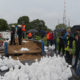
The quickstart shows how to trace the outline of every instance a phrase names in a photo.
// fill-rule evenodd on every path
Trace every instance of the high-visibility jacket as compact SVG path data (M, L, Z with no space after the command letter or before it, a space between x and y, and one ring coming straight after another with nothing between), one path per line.
M48 31L47 36L47 40L50 40L50 33Z
M70 38L67 38L67 45L65 47L65 51L68 51L72 53L73 56L75 53L75 40L70 40ZM71 43L71 41L72 41L72 42Z
M53 40L53 33L50 33L50 40Z
M32 33L28 33L28 37L32 37Z
M24 25L22 25L22 31L26 31L26 26Z

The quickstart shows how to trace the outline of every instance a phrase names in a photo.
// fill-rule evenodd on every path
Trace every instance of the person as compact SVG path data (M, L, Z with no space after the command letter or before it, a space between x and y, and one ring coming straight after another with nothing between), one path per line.
M22 34L23 40L25 37L26 25L22 24Z
M17 29L18 39L19 45L23 44L22 43L22 32L23 34L22 30L22 26L20 25L18 25L18 31Z
M15 33L16 29L15 31L15 25L12 25L11 28L11 40L10 45L15 45L16 44L15 41Z
M52 47L53 43L53 34L54 33L50 32L50 44Z
M75 33L75 64L73 66L74 69L76 70L79 58L80 54L80 38L78 33Z
M64 33L62 32L60 37L59 38L59 49L58 54L60 55L62 49L62 55L64 55L64 38L63 40Z
M42 55L45 56L46 55L45 52L44 45L45 47L43 39L41 37L40 43L41 41L41 45Z
M45 37L46 33L44 30L40 30L41 38L43 39Z
M50 32L47 32L47 37L46 35L47 39L47 45L49 48L50 42Z
M15 36L17 39L17 33L18 25L16 25L15 30L16 28Z
M77 68L76 71L76 73L79 80L80 78L80 63L79 63Z
M3 39L1 32L0 34L0 50L3 49L4 37Z
M32 33L32 39L35 40L36 40L36 33L34 33L36 32Z
M5 39L4 44L5 52L5 56L8 57L9 56L8 53L8 39Z
M57 35L56 31L54 31L54 35L53 42L55 47L54 51L56 52L57 46Z
M63 38L64 42L64 46L66 46L67 42L67 35L70 34L71 34L71 29L69 27L64 34Z
M67 42L65 48L65 53L66 51L65 55L66 53L65 58L66 62L70 65L72 65L72 59L74 52L75 51L73 51L75 47L72 45L76 44L74 42L74 38L70 35L72 34L68 33L67 38Z
M30 31L28 34L28 39L31 39L32 37L32 33Z

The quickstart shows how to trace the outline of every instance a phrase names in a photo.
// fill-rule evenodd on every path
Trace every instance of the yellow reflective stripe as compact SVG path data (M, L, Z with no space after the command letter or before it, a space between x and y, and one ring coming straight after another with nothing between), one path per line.
M69 50L69 46L68 45L65 49L67 52Z
M68 40L67 44L69 45L70 43Z

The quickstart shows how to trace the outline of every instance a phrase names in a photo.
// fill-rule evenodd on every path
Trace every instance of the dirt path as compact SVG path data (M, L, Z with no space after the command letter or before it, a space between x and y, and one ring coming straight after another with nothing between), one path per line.
M17 57L20 61L29 60L40 59L42 57L41 54L42 50L41 49L41 43L37 41L27 40L23 40L22 43L22 45L18 45L18 43L15 45L9 45L9 50L8 48L9 56L12 56L13 59L17 59ZM21 50L23 49L28 49L26 50Z

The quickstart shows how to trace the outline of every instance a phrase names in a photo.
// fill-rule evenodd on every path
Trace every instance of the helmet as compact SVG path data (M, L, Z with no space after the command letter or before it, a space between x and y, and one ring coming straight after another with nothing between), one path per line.
M12 27L15 27L15 25L12 25Z
M18 27L23 27L20 25L18 25Z

